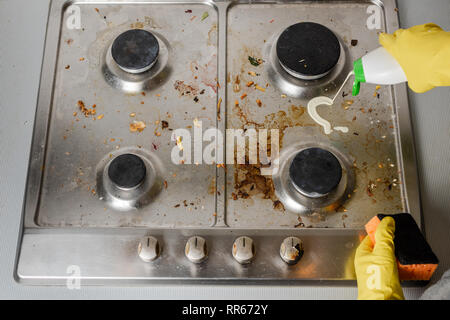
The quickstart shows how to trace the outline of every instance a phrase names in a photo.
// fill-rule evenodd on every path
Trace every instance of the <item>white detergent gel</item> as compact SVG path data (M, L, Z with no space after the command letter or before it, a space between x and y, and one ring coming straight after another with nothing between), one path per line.
M320 96L312 99L308 102L307 109L308 113L313 120L317 123L323 127L325 134L329 134L334 130L332 130L330 122L320 116L317 111L317 107L321 105L325 105L332 106L333 104L333 99L324 96ZM346 133L349 131L347 127L339 126L332 128L337 131L342 131L340 132Z
M325 134L330 134L332 131L330 122L320 116L317 112L317 107L320 105L326 105L331 106L333 103L332 99L329 98L324 96L320 96L312 99L308 102L307 109L308 113L313 120L317 123L323 127Z
M330 122L320 116L317 112L317 106L323 105L332 106L335 100L343 88L350 77L355 74L352 70L347 76L341 86L336 93L332 100L325 96L319 96L312 99L308 102L307 109L308 113L313 120L317 123L321 125L324 129L325 134L329 134L334 130L332 130ZM332 129L341 132L346 133L350 130L346 127L342 126L337 126Z
M344 133L348 133L349 130L348 127L341 126L337 126L333 128L335 129L334 130L343 132Z

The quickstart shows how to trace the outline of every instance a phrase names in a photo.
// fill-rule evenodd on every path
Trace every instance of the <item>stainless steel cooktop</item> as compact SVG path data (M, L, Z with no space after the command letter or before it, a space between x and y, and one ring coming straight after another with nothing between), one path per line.
M333 97L352 67L353 61L378 46L378 32L392 32L399 27L394 1L171 1L74 1L53 0L51 4L23 215L23 226L15 278L26 284L64 284L75 276L84 284L148 284L164 281L236 281L247 282L295 280L354 280L353 256L367 221L377 213L410 212L419 224L421 219L412 133L405 85L378 87L366 84L358 97L351 97L351 82L346 84L332 107L319 106L319 114L336 126L348 128L326 133L306 112L307 101L319 95ZM179 133L204 134L211 128L224 133L237 128L238 135L268 129L271 140L280 142L277 149L269 148L269 156L279 153L273 174L262 173L267 166L251 162L247 154L244 163L230 163L224 159L236 160L240 155L225 144L221 153L216 150L212 163L198 157L194 144ZM173 161L177 151L185 158Z

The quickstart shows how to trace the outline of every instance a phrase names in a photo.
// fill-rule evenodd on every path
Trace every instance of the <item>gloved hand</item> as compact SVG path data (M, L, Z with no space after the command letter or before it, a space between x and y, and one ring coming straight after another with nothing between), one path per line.
M408 29L399 29L393 34L380 33L379 40L380 44L395 58L402 68L407 78L409 87L415 92L420 93L427 91L437 86L450 86L450 32L443 31L438 25L431 23L415 26Z
M365 300L399 300L404 298L398 275L397 263L394 250L394 241L395 222L392 217L385 217L380 222L375 233L375 246L372 246L372 242L367 235L357 249L354 261L358 287L358 299Z

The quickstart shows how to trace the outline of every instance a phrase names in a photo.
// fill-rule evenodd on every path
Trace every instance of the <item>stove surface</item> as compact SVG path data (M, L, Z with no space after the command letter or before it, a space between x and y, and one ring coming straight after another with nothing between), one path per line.
M405 85L377 87L366 83L358 97L351 97L351 82L347 83L333 105L318 107L319 114L333 125L349 128L327 134L306 112L307 101L319 95L333 97L352 68L353 61L378 46L378 34L399 28L394 1L386 1L379 7L368 1L336 2L195 1L71 2L53 0L51 7L24 209L24 225L16 277L23 283L65 284L69 265L79 267L82 281L88 284L213 280L268 281L315 279L354 279L352 258L366 222L377 213L410 212L420 225L420 213L413 143ZM211 164L201 156L209 142L204 137L207 129L216 129L225 136L231 128L241 137L267 128L271 139L280 145L269 148L269 155L279 153L274 174L263 174L267 166L251 162L249 154L238 164L228 162L239 158L239 152L229 148L228 139L221 158L217 151ZM380 28L368 29L369 12L380 12ZM194 137L203 134L203 150L185 136L186 132Z

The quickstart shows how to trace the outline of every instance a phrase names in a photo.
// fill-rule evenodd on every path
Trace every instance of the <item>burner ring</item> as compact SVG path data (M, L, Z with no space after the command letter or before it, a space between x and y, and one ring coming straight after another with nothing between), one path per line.
M289 176L295 189L304 195L311 198L316 198L325 196L335 189L336 189L340 182L342 177L342 168L340 163L334 154L329 151L319 148L309 148L303 150L296 155L292 161L289 168Z
M140 157L133 154L123 154L117 157L113 160L111 162L108 169L108 176L112 183L118 187L122 189L130 189L139 187L145 179L146 175L146 167L144 161Z
M279 37L276 44L276 52L278 60L283 69L291 75L297 78L305 80L312 80L321 78L329 73L336 65L339 59L341 51L339 41L335 34L325 26L316 23L308 22L301 22L293 25L284 30Z
M113 42L111 49L111 54L113 59L121 69L129 73L141 73L147 71L156 63L159 53L159 44L157 39L153 34L148 31L140 29L133 29L122 33Z
M166 174L163 164L155 154L139 148L128 147L105 155L96 168L96 178L97 194L100 200L104 201L107 205L115 210L124 212L144 207L153 202L163 188L163 178Z
M315 213L327 215L330 211L329 206L335 208L340 206L350 199L355 189L355 174L353 164L354 159L343 153L334 146L330 146L328 141L319 140L315 136L300 142L284 147L283 151L279 153L279 166L276 171L272 176L276 195L288 211L305 216L309 216ZM309 150L310 153L319 150L325 160L330 160L335 166L339 165L341 170L333 169L341 173L340 178L335 172L335 177L326 183L327 188L320 188L314 185L309 187L301 186L301 181L294 182L292 170L294 159L304 152ZM333 188L337 180L337 185ZM313 158L308 156L307 159Z

